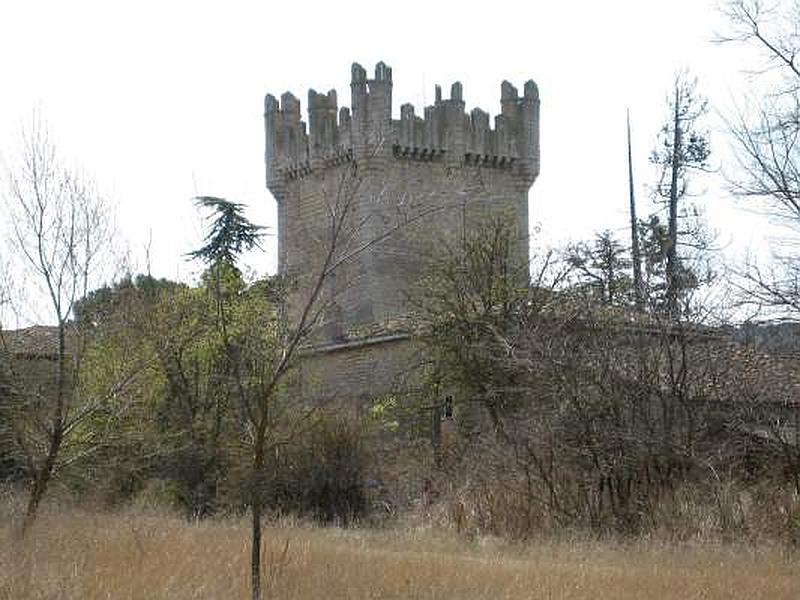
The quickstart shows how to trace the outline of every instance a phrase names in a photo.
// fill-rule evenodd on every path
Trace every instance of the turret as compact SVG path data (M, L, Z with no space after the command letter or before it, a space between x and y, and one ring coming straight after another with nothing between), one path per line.
M352 141L354 154L357 160L378 156L390 156L393 143L391 114L392 110L392 69L383 62L376 64L374 79L367 80L365 70L358 63L354 63L351 70L352 76L351 86L352 102Z
M528 185L532 184L538 176L540 170L539 111L540 104L538 87L533 80L528 80L524 86L524 94L521 104L521 119L522 123L520 135L521 143L520 151L522 155L522 168L527 179Z
M313 169L321 167L326 159L331 158L339 146L339 134L337 120L337 96L335 90L330 90L327 95L319 94L312 89L308 92L309 122L309 151L310 167Z
M509 223L511 269L519 274L519 285L526 286L529 255L529 188L539 171L539 94L532 80L519 90L507 80L500 87L499 115L476 108L466 111L465 90L460 82L435 87L432 104L422 107L402 103L393 119L392 68L380 61L371 72L354 62L351 68L350 107L339 106L336 91L307 93L307 119L304 123L300 101L288 91L278 98L268 94L264 102L267 186L277 200L279 272L292 282L286 304L287 315L295 320L313 293L321 300L314 333L308 340L302 367L303 395L325 397L316 382L340 390L356 399L371 400L376 394L393 393L390 378L405 378L419 361L418 348L395 349L407 339L408 317L414 314L414 297L426 282L425 275L442 257L442 247L455 248L487 218L500 216ZM318 371L306 367L314 352L322 357Z

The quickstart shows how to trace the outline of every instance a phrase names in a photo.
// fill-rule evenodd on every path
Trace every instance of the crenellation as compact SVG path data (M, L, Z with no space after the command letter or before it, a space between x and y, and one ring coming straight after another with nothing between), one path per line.
M447 162L451 166L456 166L463 162L466 151L466 140L469 132L465 129L465 104L462 99L463 95L463 89L460 82L455 82L451 87L450 99L440 103L444 114L444 121L442 147L446 149Z
M267 184L270 189L275 188L276 198L281 193L283 185L282 181L284 173L296 173L304 169L308 162L308 139L305 128L305 123L301 120L300 103L289 91L281 96L280 103L271 95L265 96L265 117L266 147L265 157L267 169Z
M351 84L362 83L366 83L366 71L359 63L353 62L351 68Z
M531 101L535 101L539 99L538 85L532 80L528 80L524 86L524 99Z
M269 114L279 109L279 105L277 99L271 94L266 94L265 99L264 106L265 114Z
M342 107L339 109L338 134L340 148L349 153L352 146L352 141L351 130L352 122L350 109L347 107Z
M507 128L507 120L505 116L501 114L496 116L494 122L494 136L493 152L486 153L495 156L502 156L507 154L513 150L509 146L509 142Z
M339 145L339 129L337 121L337 98L335 90L330 90L327 95L319 94L314 90L310 88L308 97L309 115L309 155L312 168L316 168L319 164L335 155Z
M437 149L441 147L440 138L440 114L437 109L438 105L425 107L423 129L423 146L427 149Z
M411 147L416 146L415 127L417 120L415 114L414 106L409 103L401 105L401 117L398 132L398 142L400 146Z
M468 152L475 155L489 154L485 151L490 148L490 114L479 108L474 108L470 114L470 142L468 148Z
M504 80L501 84L501 103L508 101L513 101L518 99L518 91L516 87L508 81Z
M478 164L485 167L514 168L522 185L530 185L539 173L539 91L532 79L524 84L522 97L514 85L507 81L501 83L500 112L492 123L489 114L478 107L466 114L462 84L457 81L451 85L449 98L444 100L441 86L435 85L435 103L424 108L422 116L418 116L413 105L407 103L400 106L400 120L392 119L392 68L380 61L375 67L373 78L369 80L366 69L354 62L351 68L351 108L339 107L335 90L322 94L310 89L308 95L308 132L302 119L300 101L289 92L283 94L279 102L270 94L265 99L266 152L268 188L282 190L286 178L302 177L331 164L338 164L342 158L363 161L390 157L415 158L445 157L449 166Z
M375 71L375 82L392 82L392 69L382 61L381 61L376 64Z
M426 133L426 123L423 117L416 116L414 122L414 148L421 148L424 144Z
M300 100L294 96L291 92L288 91L281 95L280 109L287 115L294 115L299 122L300 119Z
M463 85L457 81L452 84L451 89L451 100L459 101L463 101Z

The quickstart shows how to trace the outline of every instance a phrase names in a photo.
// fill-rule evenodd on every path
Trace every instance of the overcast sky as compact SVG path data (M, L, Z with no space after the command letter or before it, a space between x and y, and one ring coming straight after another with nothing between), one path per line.
M183 254L198 245L200 226L190 199L196 194L217 195L248 204L251 219L274 229L276 224L274 200L264 186L263 96L290 90L301 99L304 115L308 88L338 90L340 105L349 105L349 65L356 60L370 71L380 59L393 67L395 117L404 101L414 103L418 113L433 100L434 85L462 81L467 111L477 105L495 115L499 110L500 82L506 78L520 88L529 77L537 81L541 95L541 174L530 194L531 227L541 228L540 244L586 238L606 226L626 235L627 185L625 111L631 109L637 185L645 214L646 185L655 179L647 159L665 115L665 98L676 71L687 66L699 78L699 88L723 114L742 93L742 71L751 54L710 41L725 24L713 0L576 0L481 3L443 1L295 2L62 1L4 0L0 6L0 153L12 156L22 126L37 108L44 117L63 157L93 174L100 188L116 206L118 226L139 269L144 269L143 249L151 235L152 274L188 280L198 269L184 261ZM714 180L707 181L706 213L723 246L742 250L764 237L764 221L738 208ZM725 166L727 140L714 114L709 118L716 163ZM248 258L249 265L261 274L275 271L275 241L266 244L266 252Z

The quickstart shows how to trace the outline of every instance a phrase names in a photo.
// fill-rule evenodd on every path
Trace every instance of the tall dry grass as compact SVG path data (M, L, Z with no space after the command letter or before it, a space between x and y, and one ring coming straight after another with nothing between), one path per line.
M767 547L756 550L716 546L677 547L643 543L627 546L581 541L540 542L524 546L511 546L492 539L464 540L446 532L411 526L389 530L319 528L288 523L266 529L268 588L269 598L324 599L353 598L481 599L522 598L652 598L800 599L799 562ZM72 509L50 510L45 512L25 541L15 538L8 509L0 513L0 599L210 599L247 598L248 527L244 519L193 522L142 510L106 515Z

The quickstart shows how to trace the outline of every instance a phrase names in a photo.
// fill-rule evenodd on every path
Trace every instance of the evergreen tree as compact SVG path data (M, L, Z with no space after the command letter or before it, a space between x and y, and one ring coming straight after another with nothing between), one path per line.
M630 275L631 261L627 248L615 238L611 231L606 230L597 234L591 243L580 243L571 247L568 251L567 262L576 272L578 279L578 287L586 290L592 299L609 306L626 306L630 304L633 287Z
M691 173L708 169L710 150L708 134L700 128L700 122L707 110L707 101L696 92L697 82L684 73L676 77L671 96L667 102L669 115L659 135L659 142L651 157L651 162L659 168L659 178L654 190L657 198L665 204L667 220L665 245L664 278L665 283L663 308L670 319L677 319L680 315L680 296L686 269L681 264L683 258L678 249L691 234L684 228L679 230L679 220L685 221L685 217L698 214L686 201L689 191Z

